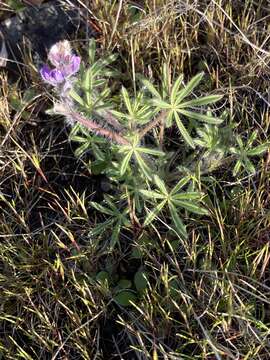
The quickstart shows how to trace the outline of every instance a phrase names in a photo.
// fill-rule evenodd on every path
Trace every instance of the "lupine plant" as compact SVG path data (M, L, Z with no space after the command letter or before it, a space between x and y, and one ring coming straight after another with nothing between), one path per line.
M254 174L254 167L248 157L259 155L266 151L268 143L252 148L257 134L252 134L245 145L240 137L233 137L233 128L235 124L229 123L220 127L220 123L227 122L226 112L210 109L210 105L220 102L222 95L195 96L194 91L204 77L204 73L199 73L186 84L182 74L173 81L168 63L162 66L160 85L153 84L150 80L138 75L136 93L129 91L123 86L112 94L110 87L113 81L121 85L116 71L112 70L112 64L116 59L115 55L97 59L94 39L90 43L88 61L84 64L79 57L73 54L69 43L65 41L56 44L51 48L48 58L54 68L45 65L41 70L41 75L45 82L53 86L57 96L53 111L65 116L71 128L70 139L79 144L76 154L87 159L86 163L94 174L103 174L110 180L112 187L110 195L105 195L102 203L90 202L91 207L103 214L102 220L89 234L93 237L106 240L111 248L118 244L122 231L130 231L134 234L157 221L162 220L183 239L189 237L184 218L190 213L200 216L206 216L210 213L203 201L205 195L201 190L199 176L195 182L190 181L202 170L207 173L215 169L207 159L217 158L219 167L226 161L237 161L232 172L235 177L241 169ZM189 170L184 176L182 169Z

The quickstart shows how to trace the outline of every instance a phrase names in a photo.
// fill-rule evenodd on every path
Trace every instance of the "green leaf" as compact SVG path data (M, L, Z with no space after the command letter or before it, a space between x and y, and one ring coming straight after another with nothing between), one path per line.
M126 279L120 279L117 285L119 288L123 289L127 289L131 288L132 284L132 282L130 280Z
M240 153L238 149L234 147L230 147L229 150L230 153L233 154L239 154Z
M199 83L203 77L204 75L204 73L199 73L189 81L187 85L177 94L177 104L180 104L182 100L188 96Z
M145 153L150 155L159 156L164 156L164 152L155 149L142 147L138 147L136 150L136 151Z
M239 146L240 150L242 150L242 152L244 148L244 144L242 139L238 134L236 137L236 140ZM252 138L252 136L254 132L253 132L251 136Z
M160 179L156 174L154 177L154 180L161 193L165 195L168 195L168 192L166 187L164 181Z
M257 131L258 130L254 130L250 136L247 143L247 147L249 148L256 139L258 134Z
M251 161L247 158L246 158L244 162L245 162L245 166L247 171L251 174L255 174L256 172L256 170L254 166Z
M151 102L154 106L156 106L161 109L171 109L172 107L172 105L171 104L164 101L160 99L154 98L156 99L152 99Z
M82 154L88 150L89 150L89 144L87 141L85 142L75 150L75 155L78 157L82 155Z
M265 152L269 147L269 143L264 143L266 144L262 144L254 148L247 151L247 155L250 156L256 156L261 154Z
M140 155L136 150L135 152L135 156L138 163L140 167L140 168L145 176L146 177L149 179L151 179L151 172L149 168L144 161Z
M110 244L110 249L113 250L115 246L119 241L119 236L121 229L121 224L118 220L117 224L114 225L113 230L111 237Z
M183 192L185 193L174 194L172 197L172 199L181 200L188 200L186 201L193 200L197 200L201 198L202 194L198 192Z
M174 205L171 203L169 203L169 207L172 218L172 219L177 230L179 234L183 236L185 238L187 238L187 233L186 228L178 214L176 209Z
M148 214L146 217L144 222L144 226L146 226L150 224L156 217L159 212L161 211L165 204L166 204L167 200L166 199L164 200L159 204L150 212Z
M176 123L181 134L186 142L193 148L195 148L195 145L193 141L183 124L179 117L178 113L175 110L174 114Z
M239 172L242 166L242 164L240 160L238 160L235 165L233 171L233 175L236 176Z
M195 99L182 103L179 105L177 105L181 108L190 107L201 106L211 104L216 102L220 100L223 96L217 95L211 95L207 96Z
M140 193L146 197L146 198L155 199L164 199L164 195L159 193L155 191L141 190L140 189Z
M173 111L168 111L166 115L166 126L167 128L172 126L173 121L174 111L172 110Z
M91 69L87 69L85 74L85 78L83 84L83 86L86 90L86 96L87 104L90 108L92 105L92 85L93 87L92 80L92 74Z
M207 215L208 213L207 209L203 208L198 205L187 201L172 199L173 204L175 204L175 205L183 208L191 212L201 215Z
M100 271L96 276L96 280L100 283L103 284L107 282L108 284L109 282L109 276L108 272L104 271Z
M113 216L114 215L113 211L103 206L98 203L91 201L90 204L90 206L94 207L94 208L102 213Z
M80 105L85 107L87 105L83 99L78 95L74 89L71 89L69 92L69 96L71 96L74 100L80 104Z
M127 290L128 291L122 291L118 293L118 294L114 296L114 301L118 304L122 306L126 307L131 305L131 302L135 302L137 299L136 295L132 292Z
M118 55L115 53L113 54L112 54L103 59L100 59L100 63L101 62L103 67L107 66L109 65L117 59Z
M108 219L108 220L102 223L98 224L92 229L90 231L90 236L93 237L97 236L103 233L106 229L111 227L112 226L114 221L112 219Z
M108 166L108 162L107 161L97 160L91 163L91 171L93 174L94 175L98 175L102 173L104 171L105 171Z
M144 292L146 290L148 285L147 274L145 271L140 270L138 271L137 271L134 277L134 283L137 290L140 293Z
M175 187L171 190L170 194L172 195L176 193L186 185L190 180L190 176L187 176L183 178L175 185Z
M128 92L127 91L124 87L122 87L121 91L126 107L129 113L129 114L133 114L133 111L132 106L130 101Z
M88 49L89 64L91 65L93 64L95 60L96 46L96 40L95 42L94 38L91 38L89 42L89 51Z
M144 78L142 79L141 80L142 84L146 87L153 96L159 99L161 99L161 97L159 93L151 82Z
M167 92L168 93L170 86L170 68L168 63L163 63L162 70L162 86L163 94L164 96Z
M131 151L129 152L128 152L122 161L120 168L120 174L122 177L125 173L129 164L131 158L133 154L133 152Z
M210 116L211 115L204 115L196 112L180 109L179 108L178 112L186 116L186 117L211 124L213 124L217 125L222 123L223 121L223 119Z
M183 74L181 74L177 79L174 84L172 89L170 99L171 97L171 103L174 104L176 102L177 94L179 90L179 86L180 87L183 80Z

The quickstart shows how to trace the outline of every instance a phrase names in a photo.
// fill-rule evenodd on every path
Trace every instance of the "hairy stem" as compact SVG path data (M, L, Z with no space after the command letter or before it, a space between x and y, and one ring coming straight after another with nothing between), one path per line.
M97 124L93 121L84 117L76 112L71 110L69 114L72 118L98 135L100 135L112 140L121 145L130 145L130 143L123 136L119 134L115 131L102 128Z
M150 131L158 125L159 123L164 122L165 119L167 115L167 111L163 110L164 111L161 111L159 115L151 122L149 124L139 131L139 137L142 138Z
M124 129L123 127L118 121L111 113L110 111L103 110L100 114L98 113L96 114L102 117L103 119L107 121L107 123L111 125L115 130L119 131L123 131Z

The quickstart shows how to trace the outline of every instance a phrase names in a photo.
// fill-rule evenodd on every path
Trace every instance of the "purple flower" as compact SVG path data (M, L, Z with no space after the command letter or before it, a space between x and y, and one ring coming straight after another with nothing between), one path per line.
M47 64L42 68L40 72L43 80L52 85L56 86L60 84L73 75L79 71L81 61L80 57L72 54L71 49L69 42L66 40L57 43L53 45L49 52L48 58L55 67L55 69L50 69Z
M65 77L61 70L55 69L51 69L47 66L49 65L44 65L40 71L40 73L44 81L54 86L55 86L61 83L65 80Z
M72 54L70 43L66 40L58 42L52 46L49 52L48 57L49 61L56 67L60 67L64 64L65 64L69 56L70 57Z
M65 77L69 77L73 75L79 71L80 65L81 60L79 56L71 55L66 60L65 64L64 64L58 67L60 68L63 73Z

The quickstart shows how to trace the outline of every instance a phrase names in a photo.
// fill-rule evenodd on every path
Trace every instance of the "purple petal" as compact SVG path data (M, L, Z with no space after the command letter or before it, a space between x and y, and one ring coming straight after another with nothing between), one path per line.
M52 54L47 58L50 60L51 64L55 66L56 67L62 66L61 65L61 64L63 60L63 58L61 54L55 53L56 54Z
M68 77L73 75L79 71L81 59L79 56L77 56L74 55L70 57L69 62L69 63L65 65L61 68L65 76Z
M72 56L72 60L71 58L72 64L72 70L73 74L77 73L78 72L80 68L81 58L78 56Z
M62 71L61 71L57 69L53 69L52 71L51 69L50 76L51 80L57 83L60 83L64 81L65 77Z
M40 71L41 76L45 82L46 82L54 86L55 86L63 82L65 78L63 72L57 69L53 69L53 70L48 67L48 65L44 65Z
M45 65L41 68L40 72L41 76L42 77L44 81L48 81L48 80L50 76L50 74L49 76L51 69L47 66L49 65Z

